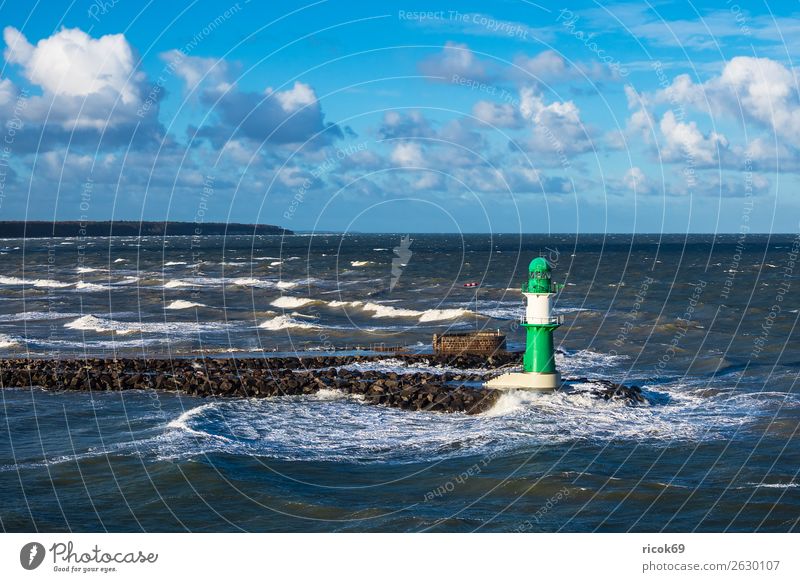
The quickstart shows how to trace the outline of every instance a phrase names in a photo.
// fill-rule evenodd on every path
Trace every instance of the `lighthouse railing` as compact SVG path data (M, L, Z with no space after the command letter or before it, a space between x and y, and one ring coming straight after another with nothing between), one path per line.
M545 318L535 318L527 319L525 315L520 316L520 324L543 325L562 325L564 322L564 315L557 315Z

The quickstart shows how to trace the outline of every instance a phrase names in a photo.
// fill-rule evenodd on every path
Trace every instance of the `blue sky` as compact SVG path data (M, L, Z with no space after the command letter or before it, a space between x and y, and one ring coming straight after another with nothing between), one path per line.
M0 160L0 219L108 219L263 222L296 229L408 232L796 232L800 218L797 190L800 105L794 52L800 32L794 3L681 3L570 3L556 9L530 2L393 2L358 5L350 2L219 2L151 3L77 0L73 2L4 2L0 8L4 50L0 81L0 114L4 134Z

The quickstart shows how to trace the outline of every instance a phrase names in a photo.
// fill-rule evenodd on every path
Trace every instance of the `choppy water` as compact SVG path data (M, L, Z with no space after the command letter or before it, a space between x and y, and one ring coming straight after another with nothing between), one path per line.
M269 400L204 400L178 395L135 392L97 395L2 389L0 456L0 518L6 530L208 530L305 531L413 530L462 531L792 530L800 517L798 351L796 282L789 266L797 240L790 236L747 237L742 251L736 237L580 236L417 235L392 280L392 260L401 235L329 236L121 239L0 241L0 350L5 356L160 355L166 357L226 353L245 356L379 344L408 344L425 352L432 333L480 327L505 331L512 347L521 346L519 283L530 258L544 252L555 264L555 278L567 284L556 305L566 324L556 332L559 367L567 377L606 377L643 386L651 404L635 407L595 400L580 393L580 384L555 395L506 394L491 412L476 417L407 412L372 406L334 392ZM403 372L400 363L389 358L362 366ZM481 282L480 292L462 286L471 280Z

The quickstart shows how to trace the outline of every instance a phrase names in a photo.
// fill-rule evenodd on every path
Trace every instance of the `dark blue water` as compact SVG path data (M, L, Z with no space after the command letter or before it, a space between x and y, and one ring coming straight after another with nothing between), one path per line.
M555 334L561 350L556 360L564 376L606 378L642 385L650 402L642 407L596 400L574 389L551 395L506 394L491 412L477 416L414 413L372 406L330 390L313 396L258 400L214 400L159 393L82 394L0 389L0 519L5 530L144 531L474 531L787 531L796 529L800 511L800 460L797 432L800 419L797 285L791 261L800 241L792 236L755 237L561 236L417 235L396 276L391 267L401 235L331 235L319 237L121 239L0 241L0 348L5 356L68 357L99 355L183 357L192 354L262 356L276 352L313 352L378 343L410 345L416 351L429 351L431 333L479 328L502 329L513 347L521 345L519 286L530 258L544 253L554 264L555 279L567 283L556 304L566 323ZM410 370L388 356L362 366L398 372ZM462 284L481 282L478 294Z

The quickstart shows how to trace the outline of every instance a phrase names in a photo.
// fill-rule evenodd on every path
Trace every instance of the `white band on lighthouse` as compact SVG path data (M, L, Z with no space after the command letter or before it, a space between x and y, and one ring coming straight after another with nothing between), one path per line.
M548 324L553 323L552 310L552 306L554 294L550 293L546 294L523 293L526 301L525 319L524 323L533 324Z

